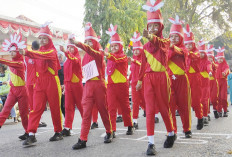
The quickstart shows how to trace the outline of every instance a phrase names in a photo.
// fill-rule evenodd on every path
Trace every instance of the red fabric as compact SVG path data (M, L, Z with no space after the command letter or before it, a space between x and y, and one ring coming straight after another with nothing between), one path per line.
M27 85L28 95L28 102L30 111L34 110L33 109L33 98L34 88L33 90L34 86L33 88L34 85Z
M144 78L144 94L146 105L146 118L147 136L151 136L154 135L155 120L154 118L158 110L160 112L166 127L168 133L174 131L173 126L169 101L170 95L170 81L166 74L163 72L155 72L153 73L147 73L145 77Z
M130 81L133 83L135 82L137 83L139 79L139 75L140 67L142 65L140 65L136 62L140 62L141 63L142 57L141 53L143 53L143 50L140 50L140 52L139 56L133 56L134 61L132 62L131 63L130 72L131 70L130 79L131 77Z
M193 43L193 47L194 47L192 51L187 54L189 54L187 64L187 71L189 71L190 66L194 69L196 73L199 73L200 69L199 71L200 65L200 58L199 53L197 48L196 50L195 43Z
M80 112L82 118L83 116L83 107L81 103L83 92L83 87L82 82L77 83L65 82L65 127L71 129L72 129L72 127L74 116L75 110L75 106L77 106L79 112Z
M84 87L82 102L83 106L83 117L81 127L81 132L80 139L86 141L88 140L89 128L90 130L91 122L92 110L94 105L96 105L99 112L101 116L101 118L106 129L106 133L111 133L112 131L110 120L107 108L106 93L106 89L104 81L100 80L91 80L87 81Z
M26 83L29 87L29 85L34 85L36 80L36 73L35 64L36 64L34 59L32 59L26 56L25 58L26 66Z
M7 99L4 105L3 109L0 113L0 126L2 126L9 115L11 110L18 101L18 105L21 119L22 119L22 124L24 128L25 132L27 132L28 124L28 95L27 90L25 86L20 86L22 87L11 87L10 91L7 97Z
M200 61L200 70L199 68L200 72L204 72L205 71L209 73L210 72L212 72L212 66L210 61L209 61L207 56L205 54L204 58L201 58Z
M227 89L228 85L227 84L227 80L224 78L220 78L222 79L218 79L219 89L219 95L218 100L219 98L218 111L221 112L222 112L222 108L224 111L225 112L227 112L228 105L227 98Z
M227 77L229 74L229 66L226 61L225 58L222 63L218 64L220 63L217 63L218 66L216 76L217 79L223 78L227 78ZM222 75L223 71L226 75L225 77Z
M98 110L96 105L93 106L92 115L92 121L96 123L98 122Z
M145 104L144 93L144 89L137 91L136 92L136 88L137 82L134 82L131 84L132 94L133 110L133 119L138 119L139 111L139 109L140 105L142 109L145 110Z
M188 76L190 84L191 90L192 104L192 108L193 108L195 112L195 116L199 119L202 119L203 115L203 111L201 103L201 83L200 74L198 73L191 73L193 74L188 74Z
M210 102L211 102L213 106L213 110L216 111L218 111L218 96L219 90L218 92L219 89L218 82L215 78L215 80L210 80Z
M116 131L116 126L117 110L117 106L121 105L120 106L122 111L122 117L124 122L124 126L126 127L129 126L133 126L131 114L131 110L129 104L129 88L128 83L118 83L116 84L108 84L107 87L107 99L109 111L112 127L113 131Z
M202 93L201 91L202 94L201 99L201 103L203 106L203 116L206 117L208 116L209 106L210 90L210 83L208 78L203 78L202 76L200 77L202 85L201 84L201 89Z
M186 132L191 130L191 100L190 89L187 76L185 75L177 75L175 80L172 79L172 92L170 104L172 113L173 123L174 127L174 131L177 132L177 126L175 113L177 109L179 112L183 127L183 131Z
M41 116L45 109L47 101L48 102L50 109L53 123L54 127L54 132L61 132L62 130L62 120L60 106L60 101L61 97L60 97L59 93L61 93L61 88L58 86L60 86L58 76L52 77L47 77L39 76L36 81L36 85L34 89L33 102L33 109L34 110L29 113L29 117L28 132L32 132L36 134L39 123ZM56 77L57 79L54 78Z

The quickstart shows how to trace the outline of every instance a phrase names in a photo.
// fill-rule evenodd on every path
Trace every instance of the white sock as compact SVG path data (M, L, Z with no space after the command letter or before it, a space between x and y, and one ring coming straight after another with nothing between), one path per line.
M133 119L133 123L138 123L137 120L138 119Z
M70 130L70 128L64 127L64 129L69 130Z
M148 136L148 140L149 144L154 144L154 135L150 136Z
M174 136L174 131L170 132L169 131L168 136Z
M118 115L117 117L122 117L122 115Z
M29 132L29 136L35 136L35 133Z
M155 114L155 117L158 117L158 114Z

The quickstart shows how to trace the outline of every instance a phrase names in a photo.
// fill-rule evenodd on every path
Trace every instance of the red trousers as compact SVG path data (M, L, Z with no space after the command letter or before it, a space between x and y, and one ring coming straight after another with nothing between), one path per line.
M218 82L215 78L215 80L210 80L210 102L211 102L213 106L213 110L216 111L218 111L218 99L219 91Z
M117 110L117 106L119 106L121 107L123 122L124 120L124 125L125 127L129 126L133 126L132 119L131 111L129 103L129 86L127 82L125 83L109 84L107 87L107 99L109 110L112 127L113 131L116 131L116 126Z
M186 132L191 130L191 91L187 75L176 75L176 80L172 79L172 87L171 103L172 118L173 118L174 131L177 132L176 116L175 115L176 110L178 110L182 123L183 127L183 131Z
M34 110L33 109L33 87L34 89L33 85L27 85L28 95L28 102L30 111Z
M210 90L210 83L208 78L203 78L201 75L201 81L202 85L201 86L202 94L201 99L201 103L203 106L203 117L207 117L208 115L209 110L209 106Z
M192 104L192 108L193 108L195 112L195 116L199 119L202 119L203 115L203 111L202 106L200 101L201 99L201 85L200 74L198 73L191 73L193 74L188 74L189 82L190 82L191 92Z
M41 116L43 113L45 109L47 101L48 101L50 108L53 123L54 127L54 131L58 133L62 131L62 115L60 107L61 101L61 89L60 82L58 76L52 76L50 77L38 77L36 81L36 84L34 89L33 102L33 110L30 112L29 117L28 132L36 133L39 123Z
M110 124L110 119L107 108L106 93L106 89L104 81L100 80L91 80L87 81L84 87L83 94L82 102L83 108L83 115L81 127L81 132L80 139L86 141L88 140L88 135L91 124L91 120L92 112L94 105L96 105L99 112L104 125L106 129L106 133L111 133L112 131L111 122Z
M81 103L83 92L83 86L82 82L76 83L69 82L65 82L65 115L65 127L71 129L72 129L72 125L74 117L75 109L75 107L76 105L81 115L82 118L83 114L83 108Z
M92 121L96 123L97 123L98 119L98 110L96 105L93 106L92 115Z
M18 104L20 115L22 120L22 124L25 130L25 132L27 132L28 124L28 111L29 113L28 104L28 94L27 90L25 86L21 86L19 87L11 87L10 90L9 95L8 93L7 99L4 105L3 109L0 113L0 126L2 126L8 117L12 108L13 108L16 103L17 101L18 103Z
M155 120L154 117L158 110L160 112L165 124L168 133L174 131L173 126L172 117L170 107L170 96L171 92L170 85L170 80L167 73L165 72L154 72L152 73L146 73L144 80L144 96L146 104L146 118L147 136L151 136L154 135Z
M220 78L222 79L218 79L219 89L219 101L218 108L218 112L222 112L222 108L224 111L225 112L227 112L228 103L227 102L227 80L224 78Z
M145 105L144 92L144 88L140 89L142 90L136 91L136 88L137 82L135 82L131 84L132 91L132 95L133 109L133 119L138 119L139 111L139 107L140 105L142 109L145 110Z

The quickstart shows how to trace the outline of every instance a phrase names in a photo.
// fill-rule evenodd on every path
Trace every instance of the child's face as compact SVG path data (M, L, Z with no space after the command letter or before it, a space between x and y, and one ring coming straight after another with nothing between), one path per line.
M138 50L137 48L135 51L134 49L134 54L135 56L139 56L140 52L139 48Z
M46 36L42 35L40 36L39 37L39 42L41 46L44 46L48 44L49 40L50 39Z
M73 54L74 52L75 51L73 46L68 46L68 51Z
M201 59L205 57L205 53L204 52L200 52L200 57Z
M223 62L223 58L218 58L217 60L219 64Z
M111 46L111 52L114 53L118 52L119 48L119 44L111 44L110 48Z
M208 60L211 62L213 62L213 57L212 56L208 56Z
M85 40L85 44L91 47L92 48L93 48L93 44L92 40Z
M189 51L191 51L193 48L193 44L192 43L189 43L185 44L186 49Z
M160 26L158 23L151 23L149 24L148 25L148 30L150 34L152 34L156 35L158 33Z
M17 54L17 52L15 51L10 51L11 58L15 58Z
M180 38L178 34L171 34L170 36L170 40L172 45L176 45L180 42Z

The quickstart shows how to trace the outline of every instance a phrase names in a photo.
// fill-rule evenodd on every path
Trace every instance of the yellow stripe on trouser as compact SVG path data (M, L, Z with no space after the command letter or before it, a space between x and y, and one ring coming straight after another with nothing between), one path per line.
M55 79L57 84L59 99L59 103L60 113L61 125L61 129L62 127L63 121L61 107L61 99L62 93L60 83L59 77L57 76L55 76Z
M191 90L189 80L187 75L185 73L185 75L187 82L188 97L188 105L189 119L189 130L191 130L191 119L192 121L191 116L191 101L192 103L191 94Z
M174 128L173 122L171 109L170 108L170 104L171 90L171 82L167 71L165 71L166 76L167 80L167 85L168 99L169 114L169 115L171 122L172 128Z

